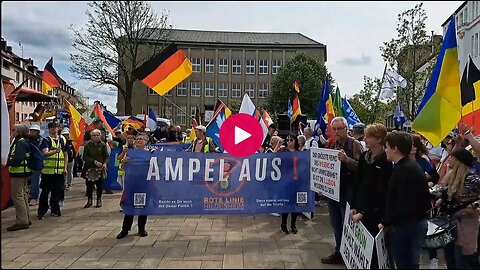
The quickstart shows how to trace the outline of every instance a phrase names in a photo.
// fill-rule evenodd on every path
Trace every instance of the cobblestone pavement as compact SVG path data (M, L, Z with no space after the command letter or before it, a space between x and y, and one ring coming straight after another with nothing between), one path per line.
M320 262L320 258L329 254L333 249L334 241L325 204L317 206L315 220L300 220L296 223L300 233L285 235L280 233L280 217L269 215L213 215L179 216L149 216L147 224L148 237L141 238L137 234L136 219L129 235L120 241L115 238L120 231L123 218L119 205L120 192L116 190L114 195L103 195L103 207L82 209L86 202L84 181L80 178L75 178L73 188L66 193L65 205L61 217L53 217L48 214L44 220L36 220L36 207L31 207L32 225L30 229L7 233L6 228L14 223L15 212L13 207L2 211L1 252L1 269L10 268L168 268L273 268L277 269L298 268L346 268L342 265L325 265ZM425 266L426 258L422 260Z

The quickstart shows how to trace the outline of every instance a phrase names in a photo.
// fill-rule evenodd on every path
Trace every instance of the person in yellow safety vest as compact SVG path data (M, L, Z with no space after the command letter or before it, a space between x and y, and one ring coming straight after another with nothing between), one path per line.
M37 219L43 219L49 208L50 203L51 215L58 218L61 214L59 202L64 194L65 177L67 172L68 160L68 154L66 146L66 140L64 136L59 135L59 124L56 122L51 122L47 125L49 132L49 136L42 143L41 148L45 156L44 165L40 186L42 190L40 196L37 214L38 214ZM50 201L48 201L48 197L51 192Z
M122 151L117 157L117 161L122 162L126 155L128 149L134 149L135 147L134 145L135 137L132 133L131 135L127 135L127 144L123 146L123 150ZM124 171L122 167L123 166L119 166L118 174L119 180L120 185L121 184L123 190L124 184Z
M195 136L193 135L192 137L192 129L187 129L186 131L186 135L183 140L183 143L191 143L195 140Z
M12 198L14 202L16 217L15 224L7 228L7 231L14 231L28 229L31 224L29 212L28 194L27 194L26 189L28 180L32 175L32 171L27 165L27 160L29 153L30 146L27 137L29 130L27 126L23 124L14 125L14 130L13 130L15 138L10 149L9 156L7 163L8 168L11 179L11 184ZM8 132L7 130L2 132Z
M216 147L212 139L208 137L207 138L205 134L206 130L206 127L202 125L195 127L195 132L196 138L191 145L187 150L187 152L202 152L204 153L215 152Z

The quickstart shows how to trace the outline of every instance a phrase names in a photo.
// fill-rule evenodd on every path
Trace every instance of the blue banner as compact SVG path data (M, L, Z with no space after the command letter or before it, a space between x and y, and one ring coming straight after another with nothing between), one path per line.
M111 152L109 158L109 160L107 166L107 176L105 180L104 180L102 184L104 189L107 190L121 190L122 188L120 184L119 184L117 180L118 176L118 171L120 163L117 159L117 156L122 152L122 148L111 148Z
M158 151L177 152L181 152L186 150L191 144L186 144L170 143L172 144L166 143L159 143L157 144L153 144L149 146L152 148L158 149L156 150Z
M346 98L346 96L344 100L343 98L343 102L344 114L348 124L348 128L351 129L353 128L353 124L354 125L361 122L353 108L351 106Z
M314 211L314 197L310 189L310 152L288 152L261 154L255 154L243 159L226 154L206 153L170 152L161 152L157 151L153 153L147 151L129 149L127 155L130 158L125 167L125 187L121 205L125 214L134 215L241 214L308 212Z

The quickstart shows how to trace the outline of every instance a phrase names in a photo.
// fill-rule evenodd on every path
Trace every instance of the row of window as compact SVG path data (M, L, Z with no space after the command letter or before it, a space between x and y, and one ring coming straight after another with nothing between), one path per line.
M229 66L229 59L222 58L218 60L218 74L228 74ZM242 63L241 59L231 59L231 74L242 74ZM245 74L256 74L256 59L247 59L245 65ZM269 60L265 59L261 59L258 66L259 74L264 75L269 75ZM215 59L209 58L205 58L204 63L205 73L215 73ZM202 58L191 58L192 66L192 71L198 73L202 72ZM272 69L271 74L278 74L280 69L282 65L282 60L272 60Z
M219 82L217 89L217 97L228 97L229 90L232 90L230 96L234 98L238 98L242 97L242 83L231 83L231 88L229 88L229 83L225 82ZM201 82L196 81L192 81L190 84L190 96L195 97L200 97L202 91L201 86L202 86ZM206 97L215 97L215 82L205 82L204 89L205 90L204 95ZM258 86L258 98L267 98L269 89L269 83L259 83ZM251 98L255 98L256 87L256 83L245 83L243 91L244 90ZM177 85L176 94L178 96L187 96L187 83L185 81ZM157 93L153 90L149 88L149 95L156 95ZM166 95L168 96L172 96L173 89Z
M28 114L16 112L15 122L17 123L25 121L27 118L28 120ZM21 116L21 120L20 118Z
M155 113L156 115L170 119L172 118L172 105L165 105L161 113L158 112L158 106L153 105L149 105L147 106L148 110L152 109ZM176 115L175 124L179 124L182 125L187 124L187 116L186 114L187 106L183 105L178 107L180 107L181 108L176 108L177 110ZM196 109L197 108L193 106L190 108L194 110L192 115L195 115Z
M478 32L471 36L471 56L474 57L478 57L480 53L480 45L479 38L479 34Z
M478 6L480 5L479 1L469 1L466 5L464 9L456 16L457 25L457 29L464 25L468 24L474 20L479 16L480 7Z

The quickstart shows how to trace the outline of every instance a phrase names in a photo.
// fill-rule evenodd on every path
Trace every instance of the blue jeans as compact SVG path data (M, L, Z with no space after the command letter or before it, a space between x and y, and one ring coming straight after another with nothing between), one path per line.
M331 225L334 231L335 241L336 242L335 247L335 252L339 252L341 243L342 233L346 207L346 202L351 202L353 192L352 188L346 188L343 190L341 190L340 202L337 202L327 197L327 203L329 212L330 220Z
M419 264L421 247L425 239L427 231L427 224L426 220L422 220L422 221L405 225L387 227L388 233L388 248L396 265L397 269L419 269Z
M40 190L39 186L42 173L41 171L34 171L32 172L31 183L30 198L28 199L33 199L38 200Z

